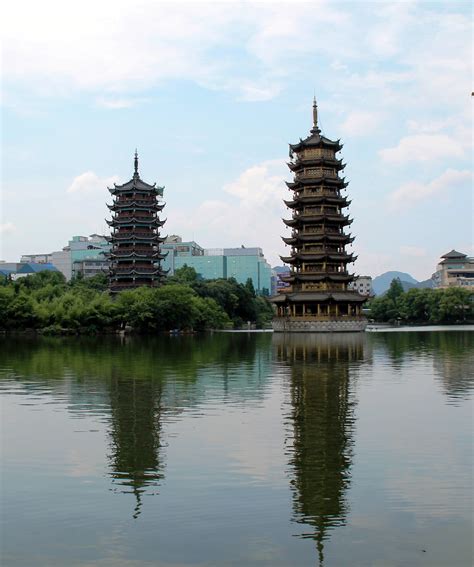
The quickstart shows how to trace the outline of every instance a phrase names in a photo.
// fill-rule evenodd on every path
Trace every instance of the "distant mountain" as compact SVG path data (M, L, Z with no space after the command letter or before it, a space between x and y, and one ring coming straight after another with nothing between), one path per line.
M373 290L376 295L380 295L384 293L388 290L393 279L399 278L402 284L402 285L405 290L409 289L412 287L418 287L419 282L409 274L407 273L395 271L388 271L378 276L373 279L372 284Z
M414 287L421 288L432 288L434 287L433 283L434 284L433 280L430 278L428 279L420 282Z

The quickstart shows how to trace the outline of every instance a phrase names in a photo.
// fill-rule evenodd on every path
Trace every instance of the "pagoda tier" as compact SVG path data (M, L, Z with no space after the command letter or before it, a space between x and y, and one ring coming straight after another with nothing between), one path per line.
M313 127L308 137L296 144L290 144L290 156L292 160L288 165L294 176L294 180L286 185L292 193L292 199L283 201L292 212L292 218L283 220L284 224L293 229L290 237L283 237L284 244L291 245L291 255L281 256L282 261L291 266L289 275L280 279L289 285L271 299L278 311L273 324L275 331L349 331L364 330L366 322L360 309L366 298L349 287L355 276L346 267L357 259L344 249L355 239L343 230L353 222L344 211L352 202L340 193L349 185L339 174L346 166L335 154L343 148L339 141L333 141L321 135L317 122L317 105L313 103Z
M283 222L290 227L300 227L304 225L312 224L318 222L323 222L332 223L332 225L338 225L343 226L350 225L353 221L346 216L336 213L328 213L324 211L317 213L307 212L303 210L295 214L293 219L283 219Z
M332 233L330 234L321 232L317 233L310 233L304 234L293 231L292 237L282 237L282 239L286 244L294 246L302 246L306 243L317 243L326 242L346 244L352 243L355 239L350 234L346 234L339 232Z
M161 261L167 256L160 253L160 244L164 242L165 238L160 236L159 229L167 222L159 219L158 214L164 208L164 203L159 203L157 199L163 195L163 187L148 184L141 180L138 173L138 157L135 153L135 170L132 179L123 185L116 185L108 190L114 197L113 205L107 205L112 212L112 219L106 221L113 231L108 239L112 245L109 257L110 261L109 288L113 292L136 288L141 286L158 287L166 274L161 268Z
M127 211L138 212L148 212L150 211L155 212L159 212L164 208L164 204L153 203L153 201L139 200L131 199L129 200L125 199L120 202L116 204L110 205L106 204L109 210L119 212Z
M320 196L312 195L310 196L297 196L294 200L290 201L284 200L285 205L291 209L296 209L301 207L299 206L320 205L324 206L325 204L332 205L336 205L342 208L347 207L352 203L347 198L339 196L333 195L322 195Z
M299 265L302 262L321 261L325 260L332 261L339 261L342 263L354 262L357 257L354 257L353 254L348 254L344 252L323 252L317 253L303 250L296 252L290 256L286 257L281 256L283 263Z
M294 182L285 182L285 183L289 189L299 191L303 190L308 186L313 186L317 183L323 183L329 186L341 189L345 189L348 185L344 178L337 178L334 176L329 176L328 174L321 173L319 174L315 174L310 176L305 174L295 178Z
M161 221L155 216L142 216L141 217L135 216L126 217L116 216L110 221L106 220L107 224L115 228L120 227L130 226L134 228L137 227L146 227L150 228L152 224L157 227L161 227L165 224L166 220Z

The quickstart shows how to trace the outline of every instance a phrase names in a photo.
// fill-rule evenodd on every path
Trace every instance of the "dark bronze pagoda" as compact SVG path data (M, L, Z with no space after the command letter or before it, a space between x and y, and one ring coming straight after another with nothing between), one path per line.
M292 218L283 222L292 229L291 236L282 238L284 242L292 247L290 255L281 259L290 266L290 275L282 278L289 286L271 299L278 309L273 325L274 331L291 332L361 331L365 329L366 321L361 312L362 305L366 298L348 288L355 275L348 272L347 265L357 259L345 250L346 245L353 242L354 238L343 230L353 222L343 211L351 202L341 193L349 185L340 174L346 165L335 155L343 148L339 141L333 141L323 136L318 126L317 105L313 102L313 126L308 137L296 144L290 144L290 162L288 166L294 174L294 182L286 183L294 198L284 203L292 210Z
M166 239L161 237L159 231L165 222L160 220L158 214L164 208L164 203L158 202L158 197L162 197L164 187L146 184L140 177L138 171L138 156L135 151L134 168L134 174L131 180L122 185L116 185L112 188L108 188L114 199L113 204L107 206L112 212L112 220L106 222L113 228L109 240L112 245L110 255L109 287L112 292L117 292L142 286L155 287L159 286L166 273L161 269L161 261L166 256L160 253L160 244Z

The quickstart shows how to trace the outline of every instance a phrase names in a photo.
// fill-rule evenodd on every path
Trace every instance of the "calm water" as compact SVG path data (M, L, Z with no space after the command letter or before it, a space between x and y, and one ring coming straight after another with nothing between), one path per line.
M0 376L2 424L1 566L37 567L328 566L423 566L462 567L472 565L472 406L474 355L474 333L469 331L290 336L263 334L221 334L202 338L116 339L21 339L0 341Z

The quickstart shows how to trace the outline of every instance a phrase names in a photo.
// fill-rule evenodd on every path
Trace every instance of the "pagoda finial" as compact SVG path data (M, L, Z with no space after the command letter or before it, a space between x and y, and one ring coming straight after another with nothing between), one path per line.
M134 173L137 177L138 175L138 156L137 149L135 149L134 162Z
M320 131L319 127L318 126L318 115L316 98L314 95L313 100L313 127L311 131L313 133L319 133Z

